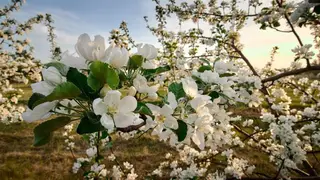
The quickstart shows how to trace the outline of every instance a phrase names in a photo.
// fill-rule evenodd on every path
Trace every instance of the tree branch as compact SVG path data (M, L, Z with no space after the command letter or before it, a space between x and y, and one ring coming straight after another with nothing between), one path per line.
M259 75L251 64L250 62L246 57L234 44L230 44L232 47L240 56L245 62L250 69L254 75L260 77Z
M287 22L289 25L293 33L297 39L300 45L300 46L304 46L303 45L302 41L295 29L288 16L286 12L284 12L284 16L287 21ZM276 0L277 3L280 8L282 8L282 0L281 2L278 0ZM310 66L311 66L309 59L307 59L306 58L308 68Z
M145 120L144 122L141 123L137 125L133 125L123 128L117 128L118 131L125 132L130 132L136 130L137 130L146 124Z
M281 78L289 76L296 75L307 72L315 71L320 70L320 65L315 65L317 66L311 66L304 68L293 70L281 73L277 75L267 78L264 79L260 82L265 83L271 81L275 81Z

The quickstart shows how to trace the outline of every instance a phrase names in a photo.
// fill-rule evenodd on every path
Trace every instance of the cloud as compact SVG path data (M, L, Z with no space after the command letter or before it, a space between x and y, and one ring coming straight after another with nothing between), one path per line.
M120 23L119 18L114 19L107 14L100 14L103 12L108 11L108 9L99 8L99 15L93 11L89 11L83 14L84 11L73 11L65 10L64 4L60 2L53 7L27 3L15 16L19 20L23 21L39 13L51 13L54 20L55 33L57 36L57 44L64 50L68 50L74 53L74 46L79 35L85 32L91 35L100 34L107 39L109 32L112 28L117 28ZM284 67L291 63L294 55L290 50L298 45L295 37L290 33L280 33L273 30L262 30L250 20L247 25L241 30L241 41L244 45L243 52L252 62L255 67L262 67L270 58L270 53L273 46L277 46L281 49L276 57L276 67ZM136 14L128 13L120 15L124 20L128 19L128 26L133 39L138 43L149 43L160 47L156 37L152 35L145 25L141 13ZM47 28L43 25L36 25L34 29L28 36L35 47L35 56L45 62L50 60L49 44L47 40ZM155 3L147 0L137 2L134 7L139 7L149 18L149 22L152 26L156 25L155 14ZM168 20L167 24L168 30L177 31L187 30L197 26L191 21L184 22L180 27L177 17L173 15ZM305 28L301 29L297 27L297 30L305 44L312 43L312 37L309 30ZM199 25L206 35L209 35L212 27L208 24L200 21ZM241 8L246 8L247 4L241 4ZM285 25L279 29L288 29ZM265 0L266 4L271 0ZM91 18L84 18L89 15ZM95 21L90 20L96 17ZM108 21L104 21L105 17ZM165 1L160 2L165 4Z
M241 29L240 34L241 34L240 41L244 46L243 52L255 67L262 68L270 59L270 54L274 46L280 47L278 53L275 57L275 61L274 66L278 68L281 67L286 67L292 63L294 59L294 53L290 50L299 45L297 40L293 33L284 33L278 32L272 29L260 30L258 25L251 19L250 19L245 26ZM180 31L184 31L193 28L197 28L197 24L196 24L189 20L190 21L183 22L181 26L180 26L178 21L176 15L172 15L171 17L167 19L167 25L166 23L167 30L176 32ZM310 29L306 28L300 28L296 27L296 30L302 40L304 44L313 44L313 38ZM203 30L205 35L210 35L210 31L213 27L206 23L199 21L199 27ZM283 20L279 29L286 30L290 29L287 25L285 21ZM240 4L240 9L246 9L249 5L245 3ZM264 5L270 5L271 0L263 0ZM154 16L154 11L149 11L149 16L152 17ZM150 18L152 23L156 24L155 20Z
M253 24L245 27L241 30L241 36L240 40L243 45L244 43L244 48L243 52L252 63L255 67L263 67L270 59L270 55L272 48L276 46L279 47L278 53L275 58L274 67L286 67L290 65L294 60L294 53L290 50L299 45L297 40L293 33L286 33L278 32L272 29L260 30L258 25ZM311 30L307 28L295 28L297 32L302 40L304 44L313 44L313 38L311 34ZM289 29L286 25L285 21L281 21L282 26L278 29L289 30Z

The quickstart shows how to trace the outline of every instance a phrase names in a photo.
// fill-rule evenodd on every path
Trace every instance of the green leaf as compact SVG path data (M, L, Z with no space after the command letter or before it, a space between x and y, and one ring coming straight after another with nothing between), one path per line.
M174 82L176 83L171 83L168 88L169 92L171 92L175 95L176 99L177 100L181 98L181 97L185 97L186 93L184 92L182 83L178 83Z
M71 119L68 117L57 117L57 118L50 120L44 122L40 124L34 128L34 146L40 146L48 143L53 135L53 132L60 128L65 126L66 125L71 122Z
M92 89L96 91L103 87L106 83L113 89L117 88L119 84L120 80L119 79L118 73L107 64L100 61L95 61L91 63L90 68L90 73L88 79L88 84Z
M234 76L236 74L234 73L225 73L218 75L221 77L227 77Z
M83 134L82 137L84 140L90 142L90 135L86 134Z
M77 128L77 133L79 134L83 134L92 133L104 130L104 127L101 125L100 120L101 116L98 116L93 113L94 112L88 112L81 120Z
M174 130L173 128L172 131L177 135L178 139L179 142L183 141L186 137L188 129L187 125L184 121L180 120L177 120L179 127L178 125L178 129Z
M29 98L28 103L29 104L27 104L30 109L33 109L35 102L45 97L45 95L38 93L33 93L31 97Z
M138 102L137 107L134 112L141 114L143 114L151 116L153 115L151 110L147 107L145 103L141 102Z
M215 91L211 91L213 92L209 93L209 95L211 98L211 100L213 100L217 98L219 98L219 93Z
M142 72L143 76L144 76L148 79L154 76L163 72L169 71L171 69L169 65L165 65L167 66L162 66L155 69L144 69Z
M106 81L110 88L111 87L112 89L116 89L118 87L120 80L117 72L113 69L109 68L109 71L107 71L107 79Z
M95 91L98 91L100 89L104 86L104 83L100 81L96 78L94 76L92 73L90 73L87 79L87 83L89 86L90 87Z
M57 100L70 99L78 97L81 93L80 89L77 86L70 82L66 82L61 84L60 84L57 86L55 88L52 93L45 97L41 99L40 99L33 104L33 107L46 102L49 102Z
M45 69L46 68L51 67L51 66L56 68L60 73L61 75L66 76L68 72L69 68L69 67L60 62L54 61L56 62L50 62L46 64L44 64Z
M314 11L316 14L320 14L320 5L318 5L314 7Z
M104 139L108 137L109 135L107 131L102 131L101 135L101 139Z
M204 58L200 58L200 60L204 62L209 66L210 66L210 62L206 59Z
M80 89L82 93L80 96L83 98L88 99L88 98L92 100L97 98L99 97L97 93L92 89L90 87L87 83L87 77L83 74L79 72L76 68L70 68L68 72L66 77L68 82L72 82L75 85Z
M201 66L198 70L198 72L203 72L207 70L211 71L211 66Z
M134 55L130 57L129 62L129 68L136 69L137 69L142 66L144 59L144 57L140 55Z
M119 70L119 79L122 81L126 81L127 79L126 75L125 74L122 70Z

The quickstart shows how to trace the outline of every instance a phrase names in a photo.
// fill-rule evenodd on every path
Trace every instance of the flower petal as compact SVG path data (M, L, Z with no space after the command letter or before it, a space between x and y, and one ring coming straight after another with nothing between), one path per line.
M114 128L114 122L111 116L106 114L103 114L100 120L101 124L108 130L108 134L109 133L113 132Z
M167 128L178 129L178 123L176 119L172 116L167 116L165 121L164 122L164 123Z
M94 100L92 105L93 107L94 113L97 115L102 115L106 113L107 113L107 109L108 109L107 105L105 104L101 98L98 98Z
M52 67L50 67L46 69L42 69L42 73L44 81L46 81L48 83L53 85L57 85L62 83L66 81L65 76L64 78L56 68L51 66Z
M169 104L173 110L174 109L177 107L177 103L175 95L171 92L169 92L168 95L168 100Z
M157 56L157 52L159 51L155 48L156 47L150 44L148 44L149 49L149 53L147 59L150 60L155 59Z
M54 88L55 87L51 85L44 81L40 81L42 82L39 82L31 84L32 92L34 93L38 93L42 94L46 96L50 94L53 90Z
M134 125L134 122L137 117L136 117L134 113L118 113L114 115L114 119L116 127L120 128L124 128L129 126Z
M77 42L75 46L76 52L81 56L87 60L91 60L91 58L89 56L88 52L91 51L91 47L89 47L89 43L91 42L90 37L88 34L85 33L80 35Z
M32 122L38 120L44 119L48 117L48 115L49 111L53 109L56 106L57 102L55 101L51 102L48 102L41 104L37 106L32 110L28 108L27 111L22 114L22 118L27 122Z
M78 57L74 56L71 54L69 54L69 51L64 51L66 52L62 53L61 58L61 62L66 65L70 67L76 68L79 69L88 69L88 67L86 63L86 60L82 57Z
M197 111L202 107L206 105L210 100L210 96L204 95L200 95L196 96L194 99L193 98L190 102L191 107Z
M198 94L198 87L195 81L190 77L182 79L183 88L186 94L192 97L196 97Z
M192 137L193 142L202 150L204 149L205 145L204 133L199 131L195 131Z
M105 51L105 56L104 61L108 63L109 63L110 56L114 47L115 47L115 43L114 45L113 41Z
M137 106L137 102L136 98L135 98L132 96L126 96L120 100L119 112L125 113L134 111L135 110Z
M100 60L104 59L105 51L105 40L102 36L98 35L97 34L94 38L94 47L95 45L93 52L93 56L96 60Z
M171 115L172 113L173 115L174 110L171 108L172 107L166 104L160 109L160 114L167 116Z
M119 91L115 90L109 90L104 98L104 100L105 104L109 107L113 107L117 108L119 107L121 94Z
M152 111L153 115L159 115L161 110L161 108L155 105L148 103L145 105Z

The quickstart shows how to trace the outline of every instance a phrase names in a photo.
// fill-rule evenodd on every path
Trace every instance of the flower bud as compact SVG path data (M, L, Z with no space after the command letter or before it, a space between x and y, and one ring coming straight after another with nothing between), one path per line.
M105 97L108 91L112 90L106 83L104 86L100 91L100 95L101 97Z
M158 94L156 93L149 93L148 96L149 99L153 100L157 100L158 96Z
M133 86L131 86L128 91L128 95L131 96L135 96L135 95L137 91L135 87Z

